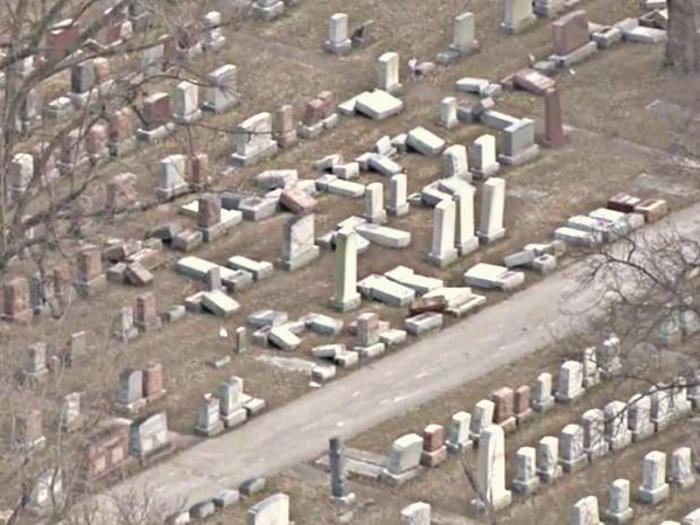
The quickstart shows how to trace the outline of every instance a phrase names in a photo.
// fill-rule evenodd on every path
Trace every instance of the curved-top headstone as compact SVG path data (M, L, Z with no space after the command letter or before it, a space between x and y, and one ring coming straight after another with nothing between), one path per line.
M247 525L289 525L289 495L282 493L277 493L261 501L249 509L247 515Z

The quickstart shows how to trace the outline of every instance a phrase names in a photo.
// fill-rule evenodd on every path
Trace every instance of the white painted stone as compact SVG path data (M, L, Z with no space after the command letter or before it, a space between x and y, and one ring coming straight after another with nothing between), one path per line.
M345 312L359 307L361 299L357 289L357 233L347 227L337 232L335 239L335 247L336 251L335 258L334 281L333 296L331 300L331 306L338 311Z
M428 261L432 264L440 268L446 267L457 259L458 253L455 246L456 207L454 202L450 200L443 200L435 206L434 210L432 240L431 250L428 255Z
M478 235L481 242L485 244L489 244L498 240L504 237L506 232L504 226L505 196L506 184L505 179L493 177L484 183L482 196L481 213Z
M477 475L477 484L481 498L477 497L473 502L476 507L482 511L487 508L491 508L498 512L510 505L512 498L512 493L506 489L505 480L505 437L503 428L497 425L491 425L482 431L479 441Z
M479 242L478 238L475 234L474 213L474 201L476 190L472 185L455 192L453 198L456 204L456 224L455 245L459 252L459 255L464 256L477 250L479 246Z
M377 88L392 94L400 92L401 88L399 68L399 57L398 53L392 52L387 52L380 56L377 60L376 64Z

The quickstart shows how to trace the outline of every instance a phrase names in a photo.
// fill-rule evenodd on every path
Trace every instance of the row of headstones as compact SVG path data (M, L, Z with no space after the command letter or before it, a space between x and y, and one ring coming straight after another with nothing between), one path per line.
M40 275L32 276L31 283L26 277L18 276L5 281L3 285L3 317L6 321L29 323L35 314L39 314L44 311L55 301L62 304L71 300L71 291L73 287L82 295L91 296L104 288L106 283L106 277L102 270L102 262L100 250L96 246L86 245L79 250L76 255L77 276L73 282L70 267L63 265L56 266L51 279Z
M193 520L203 520L213 515L218 511L225 509L239 502L242 496L251 496L263 490L267 481L263 478L256 478L243 483L237 490L223 490L210 500L202 501L192 506L188 509L177 513L171 516L164 522L168 525L177 525L189 523ZM246 525L291 525L289 495L282 493L276 493L262 500L248 509L246 516Z
M604 410L592 409L582 414L582 425L570 424L563 428L559 438L548 436L541 438L536 449L532 447L522 447L516 452L514 490L526 495L538 490L541 484L552 484L564 472L574 472L584 468L591 462L612 452L616 452L628 446L632 441L637 442L665 429L671 422L688 416L693 408L685 386L672 389L657 388L651 392L633 396L627 404L620 401L613 401L605 405Z
M642 461L642 483L637 489L636 498L640 503L651 506L656 505L667 498L670 492L670 487L675 487L681 489L687 489L693 486L696 480L692 458L692 450L688 447L682 447L675 450L671 457L671 472L667 479L666 472L666 453L654 450L645 455ZM630 504L630 482L626 479L617 479L609 485L608 494L608 504L602 513L605 519L617 524L622 524L631 522L634 516L634 511ZM573 505L568 514L568 525L597 525L601 523L598 499L594 496L589 496L579 500ZM682 525L700 525L700 508L683 517ZM662 525L670 525L678 522L663 521Z
M207 437L213 437L223 432L225 428L234 428L264 410L266 403L262 398L256 398L244 393L244 382L242 378L236 376L232 376L220 385L217 397L208 392L200 399L197 411L197 422L194 430L200 435Z
M155 295L151 291L137 296L135 307L129 306L125 306L120 309L114 321L112 332L112 336L116 339L124 343L129 343L142 334L149 333L162 329L162 320L157 310Z
M61 368L72 366L74 362L79 360L86 356L87 352L87 335L85 331L72 333L65 345L55 348L45 343L37 343L30 345L27 349L27 359L22 371L23 376L25 380L31 383L40 381L50 373L59 371Z

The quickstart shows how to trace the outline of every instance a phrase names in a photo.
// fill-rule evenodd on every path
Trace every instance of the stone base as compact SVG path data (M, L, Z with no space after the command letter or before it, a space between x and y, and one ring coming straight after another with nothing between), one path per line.
M478 237L474 236L466 242L462 243L463 244L457 246L458 251L460 256L464 256L474 252L474 251L478 250L479 246L479 241Z
M157 188L155 192L157 199L161 202L168 201L182 195L186 194L189 190L189 186L185 184L184 184L170 188Z
M420 464L426 467L433 468L437 467L447 459L447 449L445 445L439 449L435 451L431 452L427 451L423 451L421 455Z
M477 232L477 236L479 240L480 244L488 245L493 243L504 238L506 233L506 229L502 229L495 232L488 233L482 232Z
M624 511L616 513L606 510L603 513L606 521L614 525L623 525L630 522L632 520L634 513L631 507Z
M105 273L91 280L86 282L82 281L75 281L75 287L79 293L85 297L91 297L103 290L106 286L106 282L107 282Z
M307 140L314 139L320 136L324 129L323 122L319 122L313 125L308 125L300 124L298 134L300 137Z
M379 342L368 346L355 346L353 349L360 357L365 358L374 358L379 356L383 354L386 350L386 346L383 342Z
M339 505L347 506L354 505L357 499L355 493L351 492L346 495L340 497L330 496L333 502Z
M224 46L226 42L226 38L222 35L218 35L220 37L209 40L205 40L202 44L202 48L203 52L208 53L216 53L220 51Z
M637 495L639 501L645 504L655 505L664 500L668 497L669 493L669 485L666 483L654 490L648 490L643 487L639 487Z
M631 444L632 440L632 436L630 432L626 432L622 435L609 440L610 449L612 452L616 452L625 448Z
M654 424L656 432L660 432L666 429L671 424L672 420L672 414L669 414L664 417L659 419L652 419L652 423Z
M287 149L297 144L298 142L298 135L296 130L292 130L277 137L277 141L280 148Z
M46 367L42 370L36 372L22 371L23 378L26 383L39 383L48 375L49 371Z
M226 112L238 105L239 101L238 95L236 92L235 96L231 95L230 96L225 103L216 104L209 101L202 103L202 110L211 113L218 114Z
M396 207L388 206L387 205L386 209L389 214L396 217L402 217L406 215L410 212L410 203L406 202Z
M108 142L107 146L109 151L110 156L115 157L119 157L127 155L135 150L137 143L136 138L132 137L119 142Z
M133 327L126 331L115 332L111 333L114 338L123 343L128 343L138 338L140 334L137 328Z
M160 317L154 317L153 319L148 321L147 323L141 324L136 323L135 325L140 333L148 333L158 331L162 328L162 321Z
M332 54L339 55L347 54L351 51L352 47L352 43L350 39L345 40L340 42L336 42L326 41L324 44L324 50Z
M202 111L199 109L187 115L175 115L174 113L172 117L174 122L178 124L183 125L191 124L198 121L202 119Z
M419 472L419 468L414 468L407 471L397 474L392 473L386 469L383 470L381 474L381 480L391 486L399 486L415 478Z
M323 127L326 129L332 129L336 127L339 121L339 114L337 113L333 113L333 114L329 116L322 121Z
M517 421L514 415L501 422L496 424L501 427L506 434L515 432L517 429Z
M670 479L670 485L675 488L679 488L684 490L692 487L695 485L696 481L695 475L691 473L691 474L683 478L677 479Z
M247 411L243 408L234 411L230 414L226 415L221 415L222 420L226 428L234 428L240 425L246 421L247 417Z
M137 137L138 139L148 143L154 143L162 140L173 134L175 127L175 123L170 122L152 130L140 128L137 131Z
M572 402L585 394L585 388L579 388L579 389L567 395L556 392L554 396L557 402L564 404L568 404Z
M379 213L373 216L363 215L362 217L372 224L385 224L387 221L387 215L386 210L382 209Z
M651 423L637 430L631 430L632 439L635 443L641 441L650 437L654 435L655 431L655 426Z
M138 459L141 466L145 466L153 464L157 462L170 454L175 451L175 447L172 443L168 443L156 450L152 451L145 455L139 454L135 454L135 457Z
M457 249L453 248L442 254L438 254L428 253L426 260L431 264L439 268L444 268L453 263L458 259L458 254Z
M259 20L270 21L283 15L285 10L284 2L281 0L280 1L271 6L264 7L257 5L257 3L253 5L253 14L255 18Z
M568 473L576 472L585 468L588 464L588 458L584 453L577 458L572 459L568 460L560 458L560 463L564 471Z
M598 47L595 41L589 41L589 42L568 54L566 55L550 55L549 60L554 62L558 68L569 67L588 58L597 51Z
M221 421L217 421L216 423L206 428L198 426L195 426L195 432L200 435L207 437L212 437L218 435L222 433L224 429L224 425Z
M236 166L247 166L255 164L274 157L278 151L278 146L276 142L270 140L270 143L254 152L247 155L241 155L235 152L231 157L232 163Z
M242 215L237 215L228 220L220 222L220 223L207 228L199 227L198 229L202 234L204 242L212 242L226 234L242 221Z
M557 465L555 469L551 471L545 471L537 470L536 473L542 483L547 484L553 484L557 479L561 477L562 473L562 466Z
M332 298L329 303L329 306L335 310L343 313L346 312L357 309L361 303L361 295L357 293L353 296L344 300Z
M509 156L501 153L498 157L499 162L505 165L514 166L518 166L526 163L534 159L538 156L539 152L539 147L537 144L533 144L533 145L520 152L513 156Z
M532 25L536 21L536 17L534 15L530 15L530 16L520 21L516 24L511 25L504 22L500 22L499 29L503 32L509 34L517 34L523 31Z
M500 497L495 499L491 501L491 505L488 506L483 502L479 499L472 500L472 503L476 508L479 513L483 513L488 511L489 507L493 509L496 512L500 511L506 508L511 504L512 500L512 491L505 491Z
M537 412L544 413L548 411L554 407L555 401L554 397L550 397L540 402L533 400L532 403L532 409Z
M522 425L525 422L530 419L531 419L534 414L533 410L532 409L528 409L524 411L515 415L517 422L518 426Z
M320 256L320 249L318 246L314 246L306 252L291 260L279 259L276 262L276 266L287 271L293 271L301 268L309 264Z
M525 496L530 495L536 492L540 487L540 481L538 477L534 476L529 480L525 481L521 480L514 480L512 486L513 490L517 493Z
M31 308L29 308L22 311L12 313L11 315L5 314L2 315L3 320L10 322L27 324L33 319L34 313Z

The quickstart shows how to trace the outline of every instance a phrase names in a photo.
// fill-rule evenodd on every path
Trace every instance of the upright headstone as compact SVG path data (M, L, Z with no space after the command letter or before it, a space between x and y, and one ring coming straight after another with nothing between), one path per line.
M26 380L33 381L39 381L48 374L47 361L47 345L44 343L37 343L30 345L27 349L27 362L24 368L23 374Z
M555 400L552 394L552 375L546 371L538 375L533 391L532 404L532 408L537 412L546 412L554 406Z
M608 491L608 505L604 513L607 520L616 525L622 525L631 521L633 517L633 510L630 505L630 482L626 479L617 479L610 484Z
M628 421L633 441L637 442L647 438L653 435L655 431L655 427L651 420L652 404L651 398L647 395L634 394L628 403L629 408L628 413Z
M202 114L199 108L199 86L193 82L183 81L176 86L173 95L173 120L180 124L190 124L195 122L201 118Z
M367 184L364 195L364 217L370 222L377 224L382 224L386 222L387 216L384 206L383 193L383 185L379 182Z
M442 176L444 178L456 177L471 182L472 178L472 174L469 170L469 166L466 147L458 144L448 147L442 154L441 160Z
M461 411L452 415L447 428L446 440L445 440L448 452L456 454L460 453L471 448L473 444L470 436L471 414L467 412Z
M561 103L559 91L553 88L549 88L545 93L544 99L545 101L545 125L544 144L550 147L557 148L563 146L565 141Z
M3 313L3 317L6 321L26 323L32 320L33 314L30 304L30 298L29 287L27 279L23 277L16 277L7 281L3 285L3 294L4 298Z
M505 508L510 505L512 498L512 493L505 488L505 438L503 429L496 425L491 425L482 432L479 441L477 476L477 484L479 491L479 495L473 502L480 511L491 509L496 512Z
M453 196L456 206L456 233L455 245L459 252L459 256L464 256L477 250L479 246L479 240L475 233L474 208L474 202L476 190L473 186L467 186L458 190Z
M143 396L150 402L156 401L164 396L166 392L164 388L163 379L162 363L154 361L147 363L143 371Z
M455 247L456 209L455 202L449 199L444 199L437 204L434 209L431 249L427 257L428 262L440 268L444 268L458 259L458 253Z
M245 327L238 327L236 330L236 337L235 352L239 354L245 353L248 349L248 342L247 331Z
M214 397L209 392L201 398L198 406L197 415L197 424L194 431L206 437L212 437L219 434L223 431L224 426L220 418L220 403L219 399Z
M247 413L243 405L243 395L244 383L242 378L236 376L232 376L220 385L218 395L220 403L220 416L227 428L232 428L241 424L247 419Z
M506 184L505 179L501 178L492 177L483 184L483 188L479 229L477 234L482 244L490 244L503 238L506 232L504 225L505 199L505 188Z
M289 496L283 493L278 493L264 499L250 508L247 512L246 525L290 525L289 512Z
M397 439L393 442L389 451L386 467L383 472L384 479L391 484L397 485L413 477L419 465L423 444L423 439L416 434L407 434Z
M350 228L343 228L336 233L335 242L335 248L336 252L335 257L334 280L333 296L330 303L333 308L339 311L344 312L355 309L360 306L361 298L357 290L357 233Z
M348 503L354 500L354 494L349 491L346 482L347 472L344 451L344 445L342 441L339 437L333 437L329 439L329 457L330 479L331 493L334 500L344 503Z
M498 157L499 162L506 165L516 166L521 165L535 158L539 152L539 147L535 142L535 131L534 120L527 118L523 118L511 124L502 131L502 146L501 153Z
M147 292L136 297L135 320L135 324L140 331L146 333L161 329L161 320L157 312L155 295L151 292Z
M186 180L187 172L187 160L185 155L179 154L174 154L161 159L159 166L159 185L155 192L159 200L164 201L169 200L188 191L188 185Z
M348 37L348 15L344 13L336 13L329 18L329 35L324 47L329 53L340 55L350 51L352 45L351 41Z
M262 112L249 118L237 126L233 134L233 139L235 151L232 157L232 161L235 165L242 166L250 165L268 159L276 154L278 150L278 144L273 140L272 131L272 117L270 113Z
M217 11L209 11L203 18L204 35L202 45L202 49L206 52L217 52L222 49L226 41L226 37L222 34L221 27L221 13Z
M222 113L227 111L237 105L239 101L239 94L237 90L237 78L236 74L237 70L236 66L231 64L227 64L216 69L207 75L203 107L204 110L216 113Z
M131 425L129 435L129 453L142 461L152 459L166 449L170 449L171 445L169 440L168 431L167 413L163 411L158 413L149 415L135 420Z
M673 452L671 457L670 474L670 485L683 489L687 489L693 486L696 480L692 456L692 451L690 447L680 447Z
M605 436L605 416L603 411L599 409L591 409L583 413L582 417L583 439L583 446L589 462L608 454L610 450L609 443Z
M600 518L598 500L596 496L588 496L581 499L574 504L569 513L568 525L602 525Z
M13 156L9 166L8 175L9 188L11 193L14 197L18 197L25 193L30 186L34 173L34 157L27 153L19 153Z
M386 208L390 215L401 217L409 213L410 209L410 205L407 200L407 178L406 174L401 173L393 175L390 180L390 194L389 203Z
M297 129L294 119L294 107L288 104L280 107L275 114L273 125L273 136L281 148L286 149L296 144L298 140Z
M583 385L583 365L577 361L567 361L561 365L559 372L556 394L556 400L561 403L567 404L582 396L585 392Z
M284 226L284 237L281 257L278 261L279 266L288 271L294 271L307 265L320 256L320 251L319 247L315 245L315 216L312 212L308 214L295 216L287 221Z
M467 54L479 47L475 37L476 33L475 22L475 17L473 13L469 12L465 12L456 16L453 20L453 36L450 50L461 54Z
M423 431L423 449L420 462L425 467L433 468L444 462L447 456L447 450L444 441L444 429L441 425L431 424L425 427Z
M589 461L584 449L584 433L583 428L579 425L573 424L569 424L562 429L559 440L560 446L560 462L565 472L575 472L585 467Z
M76 257L78 270L77 275L76 288L83 294L87 296L91 296L103 289L106 284L106 277L102 270L102 262L100 250L97 246L89 245L79 251Z
M529 495L535 492L540 487L540 481L536 471L536 452L535 448L529 447L521 447L516 451L515 468L515 476L513 482L513 489L518 493L524 495Z
M489 400L483 399L476 403L471 420L470 433L470 437L475 442L479 441L482 431L493 424L493 419L495 408L494 403Z
M117 406L124 411L131 413L135 412L146 405L143 390L143 371L134 369L124 369L119 376L119 387L117 393Z
M667 498L669 494L669 486L666 480L666 454L659 451L650 451L644 458L642 464L642 484L638 489L637 493L639 501L645 504L654 505Z
M500 29L506 33L513 34L520 32L532 24L536 20L533 11L532 0L502 0L502 16Z
M458 102L456 97L446 97L440 102L439 109L439 124L446 129L451 129L458 125L457 111L458 109Z
M537 443L536 455L537 473L542 483L551 484L561 476L562 468L559 464L559 442L557 438L552 436L545 436Z
M605 435L610 445L611 451L616 452L627 446L631 443L632 437L628 424L628 409L626 403L619 401L612 401L605 405L604 409L605 419Z
M376 64L377 88L392 94L400 93L402 86L400 82L399 65L399 57L398 53L392 52L387 52L380 56L377 60Z

